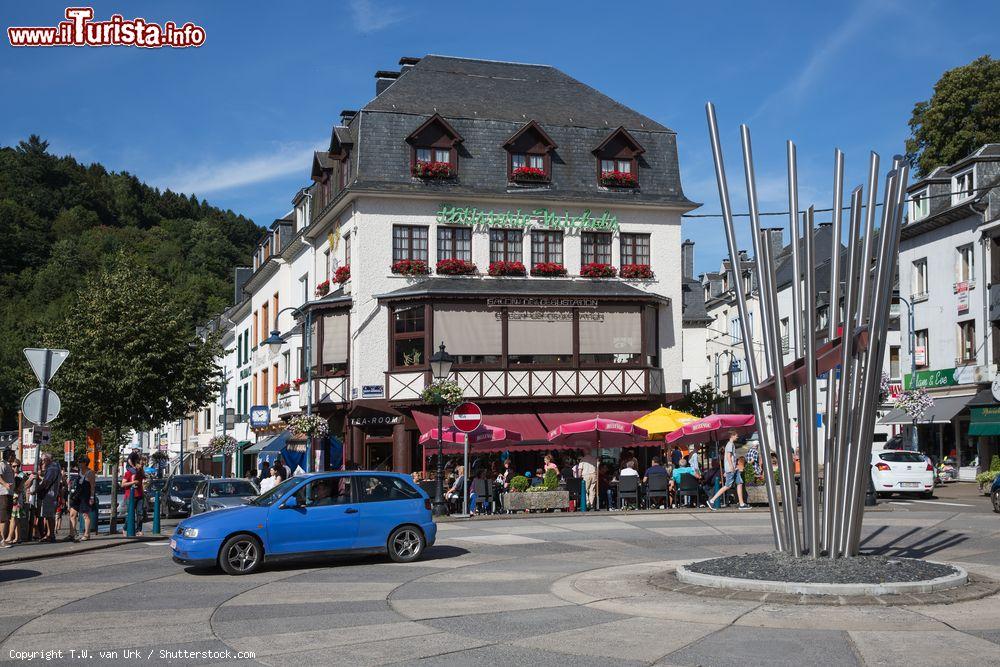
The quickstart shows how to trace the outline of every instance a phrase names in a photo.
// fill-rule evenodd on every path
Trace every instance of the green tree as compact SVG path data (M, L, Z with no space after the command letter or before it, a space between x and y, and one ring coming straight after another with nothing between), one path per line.
M135 263L132 256L119 253L106 267L87 280L64 320L55 325L46 337L48 346L68 349L71 355L54 379L53 386L59 393L63 404L60 426L69 431L81 431L88 427L101 428L104 438L104 457L113 464L113 476L117 481L118 463L123 447L131 431L146 430L181 417L211 401L221 387L215 358L222 352L217 338L199 339L191 328L183 305L174 298L169 286ZM112 522L117 515L113 501Z
M677 405L677 409L685 411L698 417L705 417L718 411L720 405L728 399L728 392L717 393L711 383L707 382L702 384L683 398Z
M987 143L1000 141L1000 61L987 56L983 56L966 65L945 72L935 85L931 99L916 103L909 124L912 136L906 142L907 158L919 177L925 176L938 166L952 164Z

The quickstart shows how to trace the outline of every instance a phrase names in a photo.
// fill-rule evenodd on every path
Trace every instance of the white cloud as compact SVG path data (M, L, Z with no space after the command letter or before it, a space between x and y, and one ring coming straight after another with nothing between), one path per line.
M149 179L150 184L160 188L188 194L193 193L200 196L273 180L297 173L305 180L311 169L313 151L322 145L322 141L279 144L270 152L203 162L183 166L170 173Z
M371 0L350 0L350 9L355 28L362 33L376 32L401 21L405 18L405 13L401 8L382 5L376 7Z

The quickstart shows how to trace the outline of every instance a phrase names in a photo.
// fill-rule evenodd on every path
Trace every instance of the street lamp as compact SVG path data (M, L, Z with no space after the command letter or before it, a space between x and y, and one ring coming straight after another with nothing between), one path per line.
M437 442L438 446L436 492L433 511L435 516L443 516L448 514L447 505L444 498L444 472L442 431L443 427L444 404L438 402L438 435ZM453 362L452 356L447 353L445 343L442 341L437 352L431 355L429 360L432 373L436 380L443 380L449 376Z
M910 375L911 379L911 388L916 388L915 334L915 326L913 308L912 303L903 297L898 290L894 290L893 296L897 301L905 305L907 309L908 335L908 349L910 360L911 371ZM917 420L914 416L911 434L911 443L913 451L919 451L918 443Z
M302 349L306 367L306 376L307 396L306 415L310 417L312 413L313 393L311 350L312 311L308 309L305 313L305 331ZM273 328L267 338L263 340L261 344L266 346L272 354L277 354L285 342L279 330ZM311 467L312 443L312 437L307 438L305 472L309 472ZM290 310L297 316L302 314L302 307L285 307L274 314L276 323L280 314Z
M719 360L721 356L727 356L730 358L729 371L727 377L727 411L733 412L732 403L733 379L733 374L740 372L740 366L733 353L729 350L722 350L724 351L714 353L715 367L715 386L717 393L720 389L720 362Z

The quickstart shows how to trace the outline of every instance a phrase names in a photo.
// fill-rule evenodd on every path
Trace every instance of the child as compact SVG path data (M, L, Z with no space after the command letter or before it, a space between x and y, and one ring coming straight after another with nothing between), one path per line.
M15 475L12 502L12 508L10 525L6 542L10 544L16 544L21 542L20 525L22 517L27 516L24 512L24 478L20 473L20 461L16 460L11 463Z

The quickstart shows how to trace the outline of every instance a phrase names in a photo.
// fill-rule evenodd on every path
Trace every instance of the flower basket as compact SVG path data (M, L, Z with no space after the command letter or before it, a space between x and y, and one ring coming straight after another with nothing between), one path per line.
M300 377L293 380L293 383L296 389L297 389L303 384L306 382L306 379Z
M509 492L503 494L503 506L505 510L516 511L539 511L561 509L568 509L570 501L568 490L558 490L552 491L544 490L536 492ZM542 487L531 487L533 489Z
M600 184L605 187L634 188L638 187L638 182L636 176L630 173L617 171L606 171L601 173Z
M514 169L511 174L511 180L517 182L547 182L549 179L544 170L532 167L525 166Z
M426 162L422 161L416 163L412 169L413 176L425 180L443 180L455 178L455 171L449 162Z
M325 437L329 432L329 427L326 420L316 415L299 415L290 421L289 426L294 433L305 436L308 438Z
M612 265L604 263L593 262L582 266L580 276L590 278L613 278L617 276L617 269Z
M444 379L429 384L422 392L421 397L424 402L431 405L443 405L450 406L459 404L464 400L462 390L458 383L452 380Z
M237 443L236 439L231 436L220 436L212 437L208 444L208 451L213 454L232 454L236 451Z
M330 290L330 282L331 281L327 280L317 284L315 291L316 295L321 297L327 295Z
M927 411L933 407L934 403L933 399L926 389L920 388L903 391L897 398L895 402L895 407L908 415L914 420L920 420Z
M621 267L620 275L622 279L630 280L652 280L655 276L649 265L643 264L628 264Z
M275 387L275 390L278 395L283 395L288 393L291 389L291 383L281 383Z
M519 261L497 261L491 263L489 267L489 275L494 277L505 276L526 276L526 269L523 263Z
M477 273L477 268L474 263L459 259L444 259L436 263L436 273L440 275L471 275Z
M536 263L531 272L533 276L551 277L564 276L567 274L567 269L561 264L553 262Z
M345 265L338 268L335 272L334 276L334 280L339 284L343 284L350 280L351 276L351 271L349 265Z
M427 262L420 260L401 260L394 263L391 268L392 273L402 275L417 276L429 274L429 268Z

